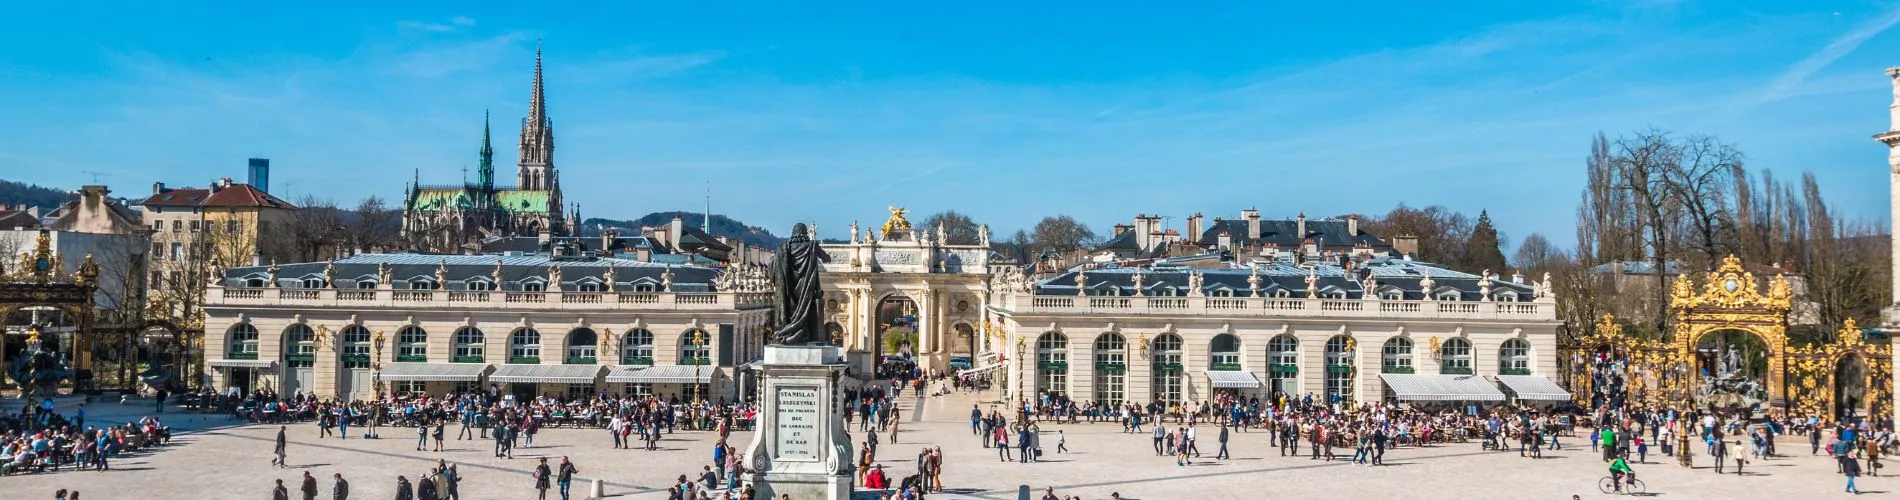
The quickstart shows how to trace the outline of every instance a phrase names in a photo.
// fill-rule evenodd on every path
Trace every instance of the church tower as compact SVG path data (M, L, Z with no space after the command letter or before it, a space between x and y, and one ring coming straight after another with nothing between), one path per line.
M484 128L482 145L479 152L478 169L478 186L481 192L487 195L492 195L494 187L493 151L491 143L492 133L491 134L489 115L485 110L484 117Z
M547 113L543 86L542 49L537 45L536 57L530 105L527 116L523 120L519 144L518 189L529 191L553 191L558 184L553 160L554 144L552 125Z

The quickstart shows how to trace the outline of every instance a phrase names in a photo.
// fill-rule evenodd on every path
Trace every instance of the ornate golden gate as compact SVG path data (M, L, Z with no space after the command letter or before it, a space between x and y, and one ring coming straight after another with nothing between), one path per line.
M1754 275L1743 268L1739 258L1728 256L1718 270L1707 274L1699 294L1689 275L1680 276L1673 285L1670 307L1675 313L1674 341L1677 350L1675 362L1680 367L1697 359L1697 347L1703 336L1720 331L1737 331L1749 333L1759 338L1767 348L1766 385L1769 405L1787 407L1785 369L1788 357L1787 316L1791 308L1791 287L1785 276L1778 275L1769 281L1766 293L1762 290ZM1690 363L1682 380L1685 390L1701 384L1702 372Z
M65 272L61 256L52 249L49 231L41 229L33 251L20 254L13 269L0 268L0 327L4 327L16 311L44 309L56 310L71 315L74 330L70 344L62 349L70 354L71 367L86 376L92 367L92 345L95 295L99 269L89 253L73 273ZM0 344L8 343L4 334L0 334ZM0 257L0 266L4 266L4 259ZM0 350L0 358L4 358L4 350ZM14 325L30 328L34 325ZM76 380L82 385L86 380Z
M1613 316L1606 313L1590 334L1578 338L1575 344L1567 348L1564 355L1571 366L1568 376L1574 402L1588 408L1597 389L1590 367L1596 354L1607 351L1612 359L1626 363L1626 368L1628 404L1654 407L1675 398L1678 388L1673 375L1676 368L1674 347L1666 342L1627 334Z
M1850 318L1844 324L1833 343L1792 348L1788 365L1790 385L1795 390L1791 393L1793 417L1820 416L1831 420L1843 410L1836 386L1843 381L1836 380L1839 368L1852 357L1857 357L1864 364L1865 374L1862 378L1864 400L1857 406L1867 417L1891 415L1893 409L1892 372L1892 344L1875 344L1866 342L1855 321Z

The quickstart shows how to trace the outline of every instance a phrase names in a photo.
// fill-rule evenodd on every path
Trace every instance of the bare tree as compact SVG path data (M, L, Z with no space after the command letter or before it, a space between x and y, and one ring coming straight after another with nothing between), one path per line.
M1033 239L1037 248L1048 249L1066 253L1082 250L1096 243L1096 233L1086 225L1067 215L1057 215L1043 218L1033 229Z
M354 211L354 220L349 226L349 243L353 250L373 251L397 247L401 226L400 213L387 207L381 198L373 196L359 202Z
M945 244L958 245L974 245L979 243L978 224L969 216L950 210L936 213L924 219L918 229L934 232L941 224L945 234Z
M1554 261L1567 259L1562 250L1555 248L1541 233L1531 233L1521 242L1512 260L1512 264L1527 275L1535 277L1551 270Z

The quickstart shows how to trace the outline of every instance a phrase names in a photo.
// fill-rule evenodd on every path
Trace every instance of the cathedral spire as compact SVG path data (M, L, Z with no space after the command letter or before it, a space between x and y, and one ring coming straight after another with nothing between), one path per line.
M528 120L532 126L543 129L549 125L547 116L543 80L543 70L542 49L539 41L537 41L536 58L534 71Z
M492 134L490 128L489 114L485 109L484 118L484 129L482 146L479 153L478 176L479 185L484 192L494 191L493 151L491 141Z

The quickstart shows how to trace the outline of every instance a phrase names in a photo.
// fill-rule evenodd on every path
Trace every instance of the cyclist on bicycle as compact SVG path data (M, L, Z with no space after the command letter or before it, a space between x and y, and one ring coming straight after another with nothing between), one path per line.
M1623 457L1617 456L1613 460L1609 467L1609 471L1614 480L1617 490L1620 491L1627 477L1628 482L1633 484L1635 477L1635 473L1629 466Z

